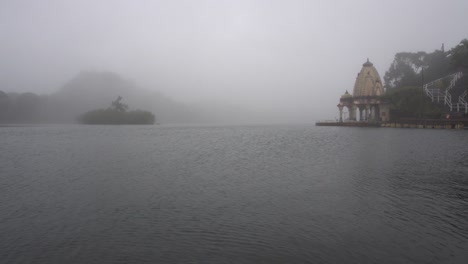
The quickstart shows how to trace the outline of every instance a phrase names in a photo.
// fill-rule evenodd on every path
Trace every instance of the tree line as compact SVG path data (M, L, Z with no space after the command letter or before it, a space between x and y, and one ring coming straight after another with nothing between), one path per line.
M154 124L156 119L154 115L148 111L139 110L127 111L129 106L121 102L123 97L119 96L116 100L111 103L111 106L106 109L99 109L90 111L86 113L79 117L79 122L86 124Z
M457 71L468 69L468 39L464 39L456 46L447 51L445 51L443 44L441 48L430 53L421 51L417 52L401 52L396 54L393 61L384 76L385 85L387 89L392 89L413 86L421 86L422 83L426 83L443 77Z
M60 115L67 110L66 103L50 96L38 95L30 92L18 94L19 93L7 93L0 90L0 123L51 123L63 121L69 121L65 118L62 119ZM99 109L87 112L81 115L76 117L76 121L87 124L154 124L156 120L155 115L148 111L138 110L128 111L128 105L121 103L122 97L118 96L117 100L113 101L110 107L106 109Z
M468 40L464 39L458 45L445 52L443 45L440 49L431 53L421 52L401 52L396 54L394 59L384 77L386 92L381 98L390 104L391 118L394 120L401 118L438 118L445 117L448 111L441 105L432 103L428 97L424 95L420 87L424 84L444 77L455 72L468 70ZM437 88L443 89L449 85L450 80L446 79L442 79L435 84ZM462 83L464 89L468 89L466 81Z
M47 99L46 97L41 97L36 94L30 92L21 94L15 93L7 93L0 90L0 123L26 123L35 122L41 119L42 113L46 103Z

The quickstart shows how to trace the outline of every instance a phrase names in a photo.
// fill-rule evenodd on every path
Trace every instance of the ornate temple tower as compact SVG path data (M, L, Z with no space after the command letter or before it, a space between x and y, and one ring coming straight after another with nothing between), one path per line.
M347 107L349 111L349 121L358 121L357 114L359 114L359 121L370 121L377 122L389 120L389 110L388 105L381 100L381 97L384 93L383 85L380 77L376 69L368 59L363 65L360 72L357 74L352 96L347 91L340 99L340 103L337 105L340 111L340 122L343 122L342 113L344 107Z
M376 69L371 62L367 58L367 62L364 63L362 69L358 74L355 83L353 93L353 97L368 96L380 96L384 94L384 90L383 89L381 80L379 75Z

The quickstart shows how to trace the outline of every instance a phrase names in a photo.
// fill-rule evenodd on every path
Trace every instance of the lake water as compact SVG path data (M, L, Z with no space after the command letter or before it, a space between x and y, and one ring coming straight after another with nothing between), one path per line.
M0 127L0 263L11 263L468 263L468 130L436 130L294 126L65 126Z

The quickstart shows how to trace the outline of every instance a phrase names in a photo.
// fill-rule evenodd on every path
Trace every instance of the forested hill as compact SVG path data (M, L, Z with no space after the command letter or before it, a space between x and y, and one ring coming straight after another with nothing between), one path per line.
M192 112L186 105L175 101L159 92L147 90L140 87L136 84L114 73L108 72L83 72L68 82L56 93L52 95L56 100L67 104L71 114L68 118L78 115L90 110L106 106L114 99L118 96L123 97L126 103L134 109L144 109L155 113L159 122L187 122L198 119L197 115Z
M200 118L186 106L171 99L158 92L146 90L127 80L114 73L108 72L82 72L62 86L57 92L49 95L38 95L30 92L24 93L8 93L0 91L0 123L73 123L77 121L77 117L88 111L106 106L114 99L118 96L122 96L134 109L145 109L151 111L156 114L158 122L189 122Z

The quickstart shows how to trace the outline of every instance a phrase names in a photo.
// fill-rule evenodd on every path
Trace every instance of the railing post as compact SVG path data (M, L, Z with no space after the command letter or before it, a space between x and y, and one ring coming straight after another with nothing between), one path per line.
M448 105L448 106L452 112L454 108L452 101L450 90L454 88L458 80L463 77L463 72L460 71L456 73L443 77L428 83L424 85L424 70L423 68L421 73L422 77L422 85L423 91L431 100L433 102L441 103L440 100L443 96L444 105ZM445 87L445 93L442 92L441 89L435 88L435 84L439 81L443 79L447 79L448 77L450 80L449 86ZM465 108L465 113L468 113L468 103L463 99L467 95L467 91L465 91L462 96L459 96L459 101L457 104L457 111L460 111L460 102ZM430 86L433 89L429 89Z

